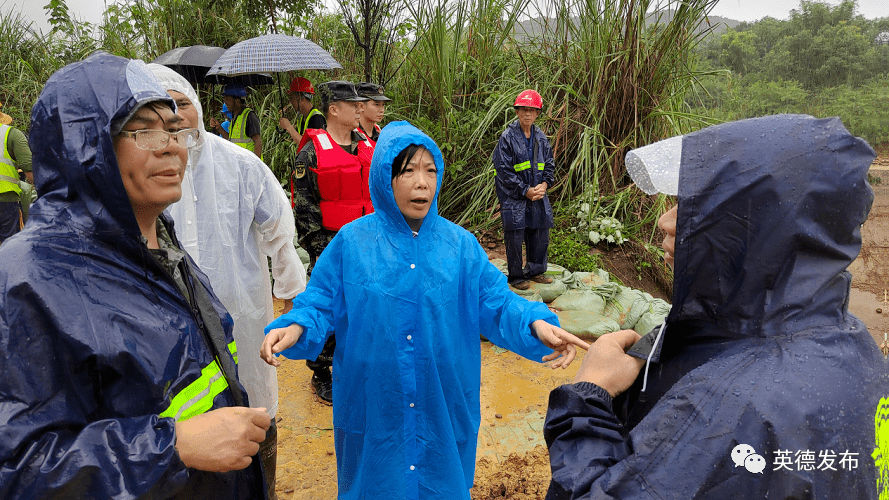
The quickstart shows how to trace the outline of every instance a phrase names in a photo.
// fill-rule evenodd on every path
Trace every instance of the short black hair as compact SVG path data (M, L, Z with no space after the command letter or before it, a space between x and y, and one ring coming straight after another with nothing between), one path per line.
M406 168L408 163L414 156L417 153L421 150L427 150L425 146L417 144L410 144L404 149L394 158L392 166L392 180L401 175Z

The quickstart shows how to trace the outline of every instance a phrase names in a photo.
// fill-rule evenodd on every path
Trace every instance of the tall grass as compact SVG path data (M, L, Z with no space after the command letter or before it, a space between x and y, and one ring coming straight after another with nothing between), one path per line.
M447 170L439 207L445 216L469 227L487 228L498 224L491 154L502 131L514 118L513 101L521 89L534 88L544 96L544 109L537 123L549 136L555 154L557 183L549 190L552 201L565 207L585 197L595 201L588 217L613 216L623 221L628 231L644 245L654 241L654 220L666 202L644 196L631 185L622 165L626 150L698 127L710 119L684 100L700 76L692 51L707 31L706 15L716 0L544 0L530 5L523 0L421 0L410 8L412 30L393 43L394 63L401 68L386 88L393 100L388 119L408 119L429 133L439 144L446 158ZM228 46L269 29L226 4L209 0L135 0L110 6L95 38L84 39L73 30L41 37L10 15L0 19L5 46L16 48L0 55L0 65L16 83L4 90L7 107L26 123L25 113L51 72L99 47L126 56L150 60L173 47L197 44ZM264 157L274 172L284 180L295 152L292 142L274 126L287 102L281 89L297 74L318 83L332 79L361 80L365 63L340 16L324 13L306 22L283 15L280 32L305 36L328 50L344 67L340 71L281 74L279 84L254 89L248 99L263 123ZM199 88L207 116L218 114L221 105L218 88Z
M627 200L629 180L623 168L623 156L628 149L694 128L704 118L690 114L682 101L697 76L691 50L707 31L705 16L714 1L704 0L655 4L646 0L569 0L565 2L543 2L535 5L538 15L525 34L517 20L527 5L503 0L478 0L456 3L431 2L420 5L414 13L420 42L410 57L408 67L394 83L398 97L392 117L410 119L426 130L441 146L448 164L448 176L442 196L442 210L459 223L491 220L476 214L493 212L496 202L491 184L491 153L502 130L513 119L512 102L521 89L534 88L544 96L544 109L538 123L550 137L556 160L557 183L550 192L558 200L569 201L589 189L606 196L619 196L621 217L640 211L648 199L638 194Z

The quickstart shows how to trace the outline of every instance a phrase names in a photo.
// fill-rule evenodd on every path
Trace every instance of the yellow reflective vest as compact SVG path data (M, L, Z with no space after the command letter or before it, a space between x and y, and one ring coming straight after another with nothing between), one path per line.
M321 112L314 108L312 109L300 125L302 125L296 130L300 135L304 135L308 127L308 123L311 118L315 115L321 115Z
M16 163L11 154L7 142L11 127L7 125L0 125L0 135L3 139L3 154L0 158L0 193L12 191L21 196L22 191L20 187Z
M230 141L241 147L255 153L255 146L253 141L250 137L246 136L246 126L247 118L252 108L245 108L236 118L230 127L229 136Z

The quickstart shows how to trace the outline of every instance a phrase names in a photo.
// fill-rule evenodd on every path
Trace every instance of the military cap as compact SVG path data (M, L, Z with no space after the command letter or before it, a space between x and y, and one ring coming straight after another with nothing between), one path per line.
M342 81L331 81L320 84L317 89L317 94L321 96L322 107L326 107L328 103L339 101L346 101L359 102L368 101L368 98L358 95L354 85L350 82Z
M377 101L391 101L393 100L384 95L384 88L380 85L367 82L363 82L356 85L356 89L359 95Z

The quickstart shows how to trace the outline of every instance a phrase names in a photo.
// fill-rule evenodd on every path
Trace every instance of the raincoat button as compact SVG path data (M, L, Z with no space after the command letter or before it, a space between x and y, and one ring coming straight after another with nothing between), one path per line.
M413 269L415 268L415 264L412 264L411 263L410 268Z
M411 334L410 336L409 334L407 337L407 340L411 340L412 338Z
M409 407L410 406L412 408L415 406L414 403L410 403Z
M193 222L189 220L188 222L187 220L187 225L191 225L192 223Z
M411 465L413 466L410 466L410 470L413 470L411 471L415 470L415 466Z

